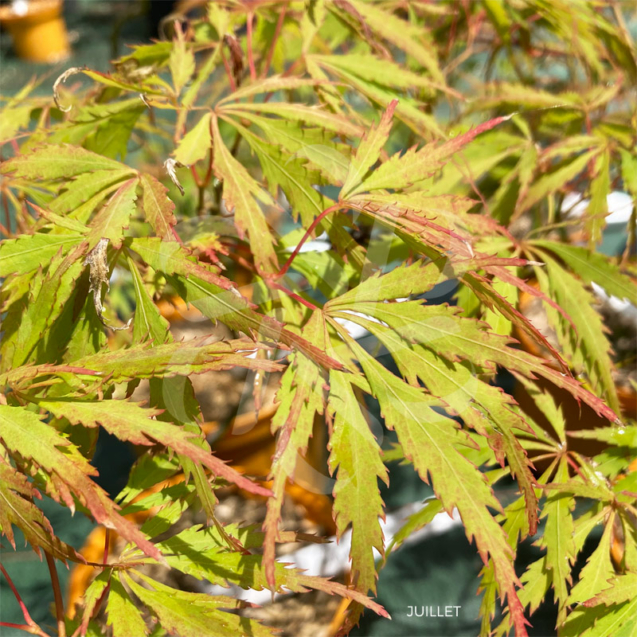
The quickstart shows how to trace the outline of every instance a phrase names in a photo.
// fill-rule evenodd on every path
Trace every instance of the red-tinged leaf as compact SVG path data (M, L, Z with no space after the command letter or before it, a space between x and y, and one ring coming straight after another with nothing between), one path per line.
M525 509L528 526L528 532L525 528L521 534L523 539L528 535L532 537L537 533L539 500L536 491L537 482L530 470L535 467L528 461L527 453L513 433L510 427L504 426L501 433L495 433L489 439L490 445L495 437L498 442L492 447L496 453L497 446L501 444L502 450L506 456L511 474L517 481L524 496ZM503 457L499 460L503 466ZM498 424L503 422L500 418Z
M493 128L501 123L510 119L511 115L503 117L499 117L489 120L443 144L431 143L418 150L412 148L402 155L396 154L374 171L372 175L350 193L350 197L358 193L387 188L397 190L406 188L417 182L425 179L437 171L457 152L472 141L478 135Z
M535 480L530 470L532 466L514 434L513 428L534 436L533 430L513 406L515 402L499 388L483 382L469 365L448 362L442 363L436 354L420 344L409 345L393 330L379 323L357 317L356 321L377 337L393 357L401 373L413 387L418 387L420 379L432 395L437 397L468 425L487 438L499 459L503 463L502 453L506 454L511 472L517 477L524 499L527 521L527 529L524 534L536 534L538 499L535 491Z
M378 518L384 518L383 502L379 494L378 479L388 484L389 480L387 470L381 459L381 451L361 411L361 407L345 374L341 372L330 372L329 408L334 420L333 429L329 445L330 449L329 466L332 474L338 469L337 478L334 490L334 514L339 538L351 524L352 533L350 556L357 590L365 594L371 591L375 593L377 576L373 549L384 555L383 533Z
M212 146L211 126L212 114L207 111L201 118L183 137L174 153L175 160L185 166L190 166L205 158L209 152Z
M163 557L155 545L147 540L134 524L119 515L119 507L109 499L107 495L90 477L96 475L96 471L71 443L50 425L43 423L37 415L20 407L0 405L0 440L9 451L34 462L51 477L47 487L51 496L67 505L71 510L75 509L73 495L89 510L97 522L115 530L126 540L134 543L148 556L163 562Z
M255 258L257 269L262 272L272 272L278 269L278 262L274 248L273 237L259 203L274 206L274 201L271 197L250 175L246 169L232 155L229 149L225 145L220 133L216 118L212 122L212 129L214 148L214 162L213 167L216 177L223 181L223 197L226 206L230 212L234 211L234 222L241 237L248 235L252 252Z
M66 400L44 400L37 403L43 408L50 412L58 418L66 418L73 424L81 424L87 427L97 427L101 425L105 430L121 439L140 445L152 445L157 442L206 466L216 475L223 478L252 493L268 496L271 492L241 475L218 458L191 442L192 435L182 427L154 419L161 411L142 408L139 404L117 400L97 402Z
M147 222L151 225L156 235L166 241L171 241L174 237L171 229L176 223L176 219L174 215L175 205L167 195L168 189L155 178L150 175L145 174L140 177L140 182L143 190L142 205Z
M71 365L49 365L51 364L39 365L30 364L14 368L0 375L0 388L9 385L17 385L41 376L50 375L71 374L93 376L100 376L100 372L84 368Z
M219 320L228 326L252 336L258 334L264 338L297 349L313 361L328 369L342 369L342 364L298 334L286 329L284 324L274 319L255 312L252 305L242 296L230 281L189 260L187 253L177 242L161 242L157 239L136 239L131 242L131 247L154 269L169 274L175 274L185 277L182 281L184 288L184 299L192 304L213 321Z
M630 572L620 575L609 580L610 587L594 596L594 597L584 602L584 606L589 607L596 606L602 604L608 606L621 603L626 601L635 600L635 590L637 590L637 573Z
M39 556L41 548L54 557L64 561L69 560L76 562L85 563L85 559L70 546L56 537L49 521L38 507L34 504L33 500L42 497L25 475L19 472L0 456L0 528L15 550L16 548L12 525L17 525L33 548Z
M271 425L272 433L278 433L275 453L272 460L271 473L273 497L268 500L266 517L263 526L265 532L263 557L267 583L273 589L275 585L275 550L285 486L288 480L292 480L299 456L305 453L313 430L315 415L324 413L324 401L320 368L304 356L297 355L294 362L285 373L281 381L281 386L277 394L277 399L280 403ZM320 312L315 312L303 330L303 336L323 348L325 344L323 317Z
M123 183L107 203L97 214L90 225L91 230L88 236L89 249L95 247L102 238L110 240L114 248L120 248L123 237L123 229L128 227L131 217L136 209L136 201L137 197L136 190L139 181L135 178Z
M350 161L348 174L339 196L340 199L346 199L351 191L362 182L368 172L378 160L381 152L389 136L391 130L393 114L399 100L393 100L384 112L377 125L373 125L369 131L362 138L355 155Z
M272 114L288 120L302 122L309 126L317 126L323 129L355 138L362 137L364 129L346 117L333 113L323 108L297 103L245 102L226 104L218 109L220 113L229 109L234 113L239 113L255 111L262 113Z
M164 242L157 238L136 238L131 241L131 248L141 256L147 264L156 270L169 274L177 274L186 277L196 277L212 284L217 287L230 292L238 299L242 299L245 307L253 307L247 300L243 298L233 282L218 274L218 268L197 262L190 250L177 242Z
M489 508L501 509L484 476L458 452L457 445L466 444L466 438L458 429L458 423L431 408L440 405L420 389L406 384L387 370L350 339L349 344L358 357L374 394L378 400L387 426L396 431L406 458L410 460L424 481L431 482L435 492L447 512L451 513L454 507L458 507L468 539L475 539L479 553L486 565L489 556L493 561L502 599L507 598L518 635L526 635L525 620L515 586L521 586L512 564L513 555L502 529L489 512Z
M535 287L530 285L523 280L503 268L496 266L488 266L484 269L489 273L515 286L522 291L542 300L564 317L564 319L574 326L573 320L563 308L541 290ZM556 355L557 360L560 360L559 355Z
M563 360L559 353L550 343L542 333L516 308L506 299L496 291L489 280L479 275L473 273L463 276L463 282L472 290L485 306L507 318L519 328L524 330L534 341L547 349L565 372L568 372L568 366Z
M373 193L361 195L351 195L344 206L363 213L391 228L408 236L427 248L442 249L461 258L469 258L475 256L470 244L471 236L458 227L449 228L448 219L439 219L440 214L443 210L452 211L455 204L454 197L434 197L432 203L432 209L415 208L411 202L402 200L402 194L390 195ZM438 206L445 206L442 210Z
M271 372L281 371L282 365L276 361L263 358L251 358L258 349L264 349L263 345L247 340L220 341L209 343L211 337L205 336L187 341L162 344L152 346L140 345L113 351L101 352L95 355L76 360L75 363L81 367L87 368L106 376L113 382L122 382L136 378L169 377L178 375L185 376L212 371L228 370L236 367Z
M41 207L27 200L27 204L44 220L58 229L65 229L77 234L85 234L88 232L88 228L82 223L68 216L62 216Z
M514 340L484 331L485 325L474 320L459 318L457 309L443 306L423 306L418 302L398 303L355 303L335 310L334 314L358 323L360 318L351 311L372 316L395 329L401 336L410 342L423 344L452 361L465 360L489 368L495 363L505 368L531 378L542 376L572 394L576 399L584 401L601 416L617 423L621 422L617 415L599 398L587 390L572 376L553 369L542 359L526 352L508 346Z

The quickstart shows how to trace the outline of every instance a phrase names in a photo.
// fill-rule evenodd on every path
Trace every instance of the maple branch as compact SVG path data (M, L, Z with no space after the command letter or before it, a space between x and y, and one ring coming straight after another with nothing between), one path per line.
M184 245L183 241L180 237L176 230L172 225L171 227L171 231L174 237L179 244Z
M102 560L103 565L106 565L108 561L110 541L111 536L110 529L105 527L105 540L103 556L103 562Z
M8 622L0 622L0 627L7 627L14 628L25 631L31 634L40 635L43 637L50 637L47 633L42 632L39 628L30 626L26 624L19 624Z
M221 56L224 66L229 82L232 92L235 92L237 88L234 78L223 50L221 47Z
M270 281L269 284L274 288L285 293L293 299L299 302L308 308L314 311L320 310L319 308L299 295L286 288L286 287L277 283L273 281Z
M54 596L56 615L58 630L58 637L66 637L66 631L64 619L64 609L61 590L60 586L54 558L49 553L45 551L46 562L49 569Z
M3 231L6 235L6 237L11 237L10 230L11 226L10 221L10 214L8 201L8 197L5 189L3 187L2 192L2 196L5 218L5 225Z
M316 217L284 265L277 274L269 278L274 279L278 279L285 275L297 255L304 244L321 221L330 213L336 211L342 207L340 202L328 208Z
M190 170L194 180L197 187L197 188L201 189L202 185L200 181L194 164L190 165Z
M266 77L270 67L276 45L278 41L285 17L287 9L287 6L283 6L278 18L271 44L261 73L262 78Z
M253 32L253 21L254 15L251 11L247 16L247 51L250 73L251 80L255 81L257 77L256 71L254 63L253 48L252 38Z
M15 624L4 622L0 622L0 626L13 627L43 637L50 637L38 625L31 617L25 605L12 580L2 564L0 562L0 570L6 579L22 611L26 624Z

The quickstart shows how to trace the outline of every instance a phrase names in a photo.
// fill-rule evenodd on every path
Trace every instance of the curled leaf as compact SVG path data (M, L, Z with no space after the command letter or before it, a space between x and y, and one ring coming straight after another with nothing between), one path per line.
M185 195L185 191L178 178L176 174L175 167L184 167L181 163L172 158L169 158L164 162L164 166L167 173L172 181L178 189L181 195L183 196Z
M115 327L110 325L103 316L103 307L101 299L101 290L104 283L110 288L109 279L109 270L107 258L107 250L109 242L108 238L102 238L93 249L89 252L84 261L84 265L89 265L90 270L89 275L89 293L93 294L94 305L96 313L101 323L106 327L114 331L129 329L132 318L122 327Z
M53 95L54 101L59 110L63 112L69 112L73 106L63 107L60 102L58 91L60 84L64 83L67 79L73 75L83 72L87 67L71 67L64 72L58 77L54 83L53 88Z

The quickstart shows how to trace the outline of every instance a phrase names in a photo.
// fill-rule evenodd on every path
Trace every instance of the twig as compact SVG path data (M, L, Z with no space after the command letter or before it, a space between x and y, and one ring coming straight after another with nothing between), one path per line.
M266 77L270 67L275 49L278 41L285 17L287 9L287 7L283 6L279 15L272 40L261 74L262 79Z
M0 570L6 579L22 611L26 624L13 624L4 622L0 622L0 626L13 627L23 630L32 634L38 635L42 637L50 637L38 625L31 617L22 599L9 575L1 563L0 564Z
M3 232L6 231L5 233L7 237L11 237L11 224L9 206L7 191L4 188L2 191L2 197L5 216L5 224Z
M109 528L105 528L105 542L103 556L103 562L102 560L103 565L106 565L108 561L110 543L111 535L111 531Z
M625 249L621 258L620 265L623 266L627 263L629 257L635 247L637 236L637 205L633 205L633 209L631 215L627 229L628 229L628 237Z
M49 570L54 594L58 632L58 637L66 637L66 631L64 617L64 609L61 590L60 586L54 558L49 553L45 551L45 556Z
M247 16L247 52L250 74L251 80L255 81L257 77L256 71L254 63L253 48L252 38L253 34L253 23L254 15L251 11Z
M108 560L110 546L111 536L111 531L109 528L105 528L105 541L104 548L102 564L106 567ZM110 590L110 577L98 601L95 606L93 613L93 617L94 619L97 615L101 606L108 595Z
M42 635L42 636L49 637L47 633L39 632L38 633L38 629L25 624L18 624L7 622L0 622L0 627L6 627L15 628L27 632L31 634Z
M318 311L319 309L317 306L295 293L288 289L284 286L270 280L269 285L272 287L286 294L306 307L314 311Z
M222 48L221 49L221 56L224 66L229 82L231 88L231 92L235 92L237 87L232 73L228 62Z
M284 265L278 273L270 278L275 279L280 278L285 275L297 255L304 244L318 225L328 214L337 210L342 207L340 203L336 203L322 212L321 214L317 216L304 235Z

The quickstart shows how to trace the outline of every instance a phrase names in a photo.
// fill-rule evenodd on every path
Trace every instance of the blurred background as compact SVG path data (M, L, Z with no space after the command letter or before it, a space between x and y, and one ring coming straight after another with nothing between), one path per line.
M203 2L177 3L158 0L116 1L83 0L0 1L0 92L5 100L18 93L32 76L40 79L33 93L50 96L54 80L69 67L87 66L98 71L109 71L110 61L125 53L128 46L163 37L170 26L169 15L201 7ZM379 579L378 599L394 619L390 622L367 612L360 626L350 634L362 637L406 637L414 635L476 635L480 629L479 613L480 597L476 595L477 576L482 565L474 547L469 544L458 521L447 517L392 555ZM218 454L256 475L266 475L273 445L268 428L277 377L272 377L264 391L264 407L255 421L251 390L254 380L241 373L220 372L200 380L196 389ZM307 595L280 597L272 604L268 596L249 598L265 605L251 614L280 628L284 636L330 637L338 626L344 610L340 600L317 592ZM16 535L18 552L0 546L0 558L38 624L53 625L52 594L47 567ZM329 490L304 488L302 478L283 515L289 527L329 536L335 531L330 512ZM383 498L391 514L385 532L389 535L412 510L433 493L409 467L392 467L391 488L381 487ZM100 473L99 481L113 497L120 491L136 458L134 450L106 436L101 436L94 461ZM101 552L104 540L86 517L72 515L47 498L42 505L60 538L74 546L93 545ZM222 521L261 521L266 505L230 490L225 495L218 512ZM343 565L347 544L337 559L323 546L289 557L315 574L329 574L344 581ZM162 309L176 336L188 338L213 332L215 328L193 310L168 306ZM626 244L625 225L626 202L618 199L610 213L617 212L618 224L610 224L602 249L608 254L620 254ZM425 624L416 617L407 617L407 606L449 606L461 607L457 618L432 619ZM550 597L534 615L530 635L553 635L556 615ZM0 617L7 622L20 622L22 615L3 578L0 582ZM88 581L79 573L71 583L70 571L59 570L69 607ZM541 554L529 539L521 548L517 566L519 574ZM498 482L499 497L505 504L514 500L518 488L507 480ZM392 433L383 430L376 406L369 404L370 417L386 444L392 441ZM576 568L575 575L591 553L602 532L590 536ZM633 37L637 37L637 22L634 9L627 12L627 25ZM453 289L438 290L437 302L453 302ZM498 384L513 394L513 379L502 373ZM201 583L185 580L175 583L187 590L201 590ZM306 486L313 483L311 458L308 462ZM4 628L2 637L23 633ZM134 163L140 156L132 152L126 161ZM228 430L246 434L227 437Z

